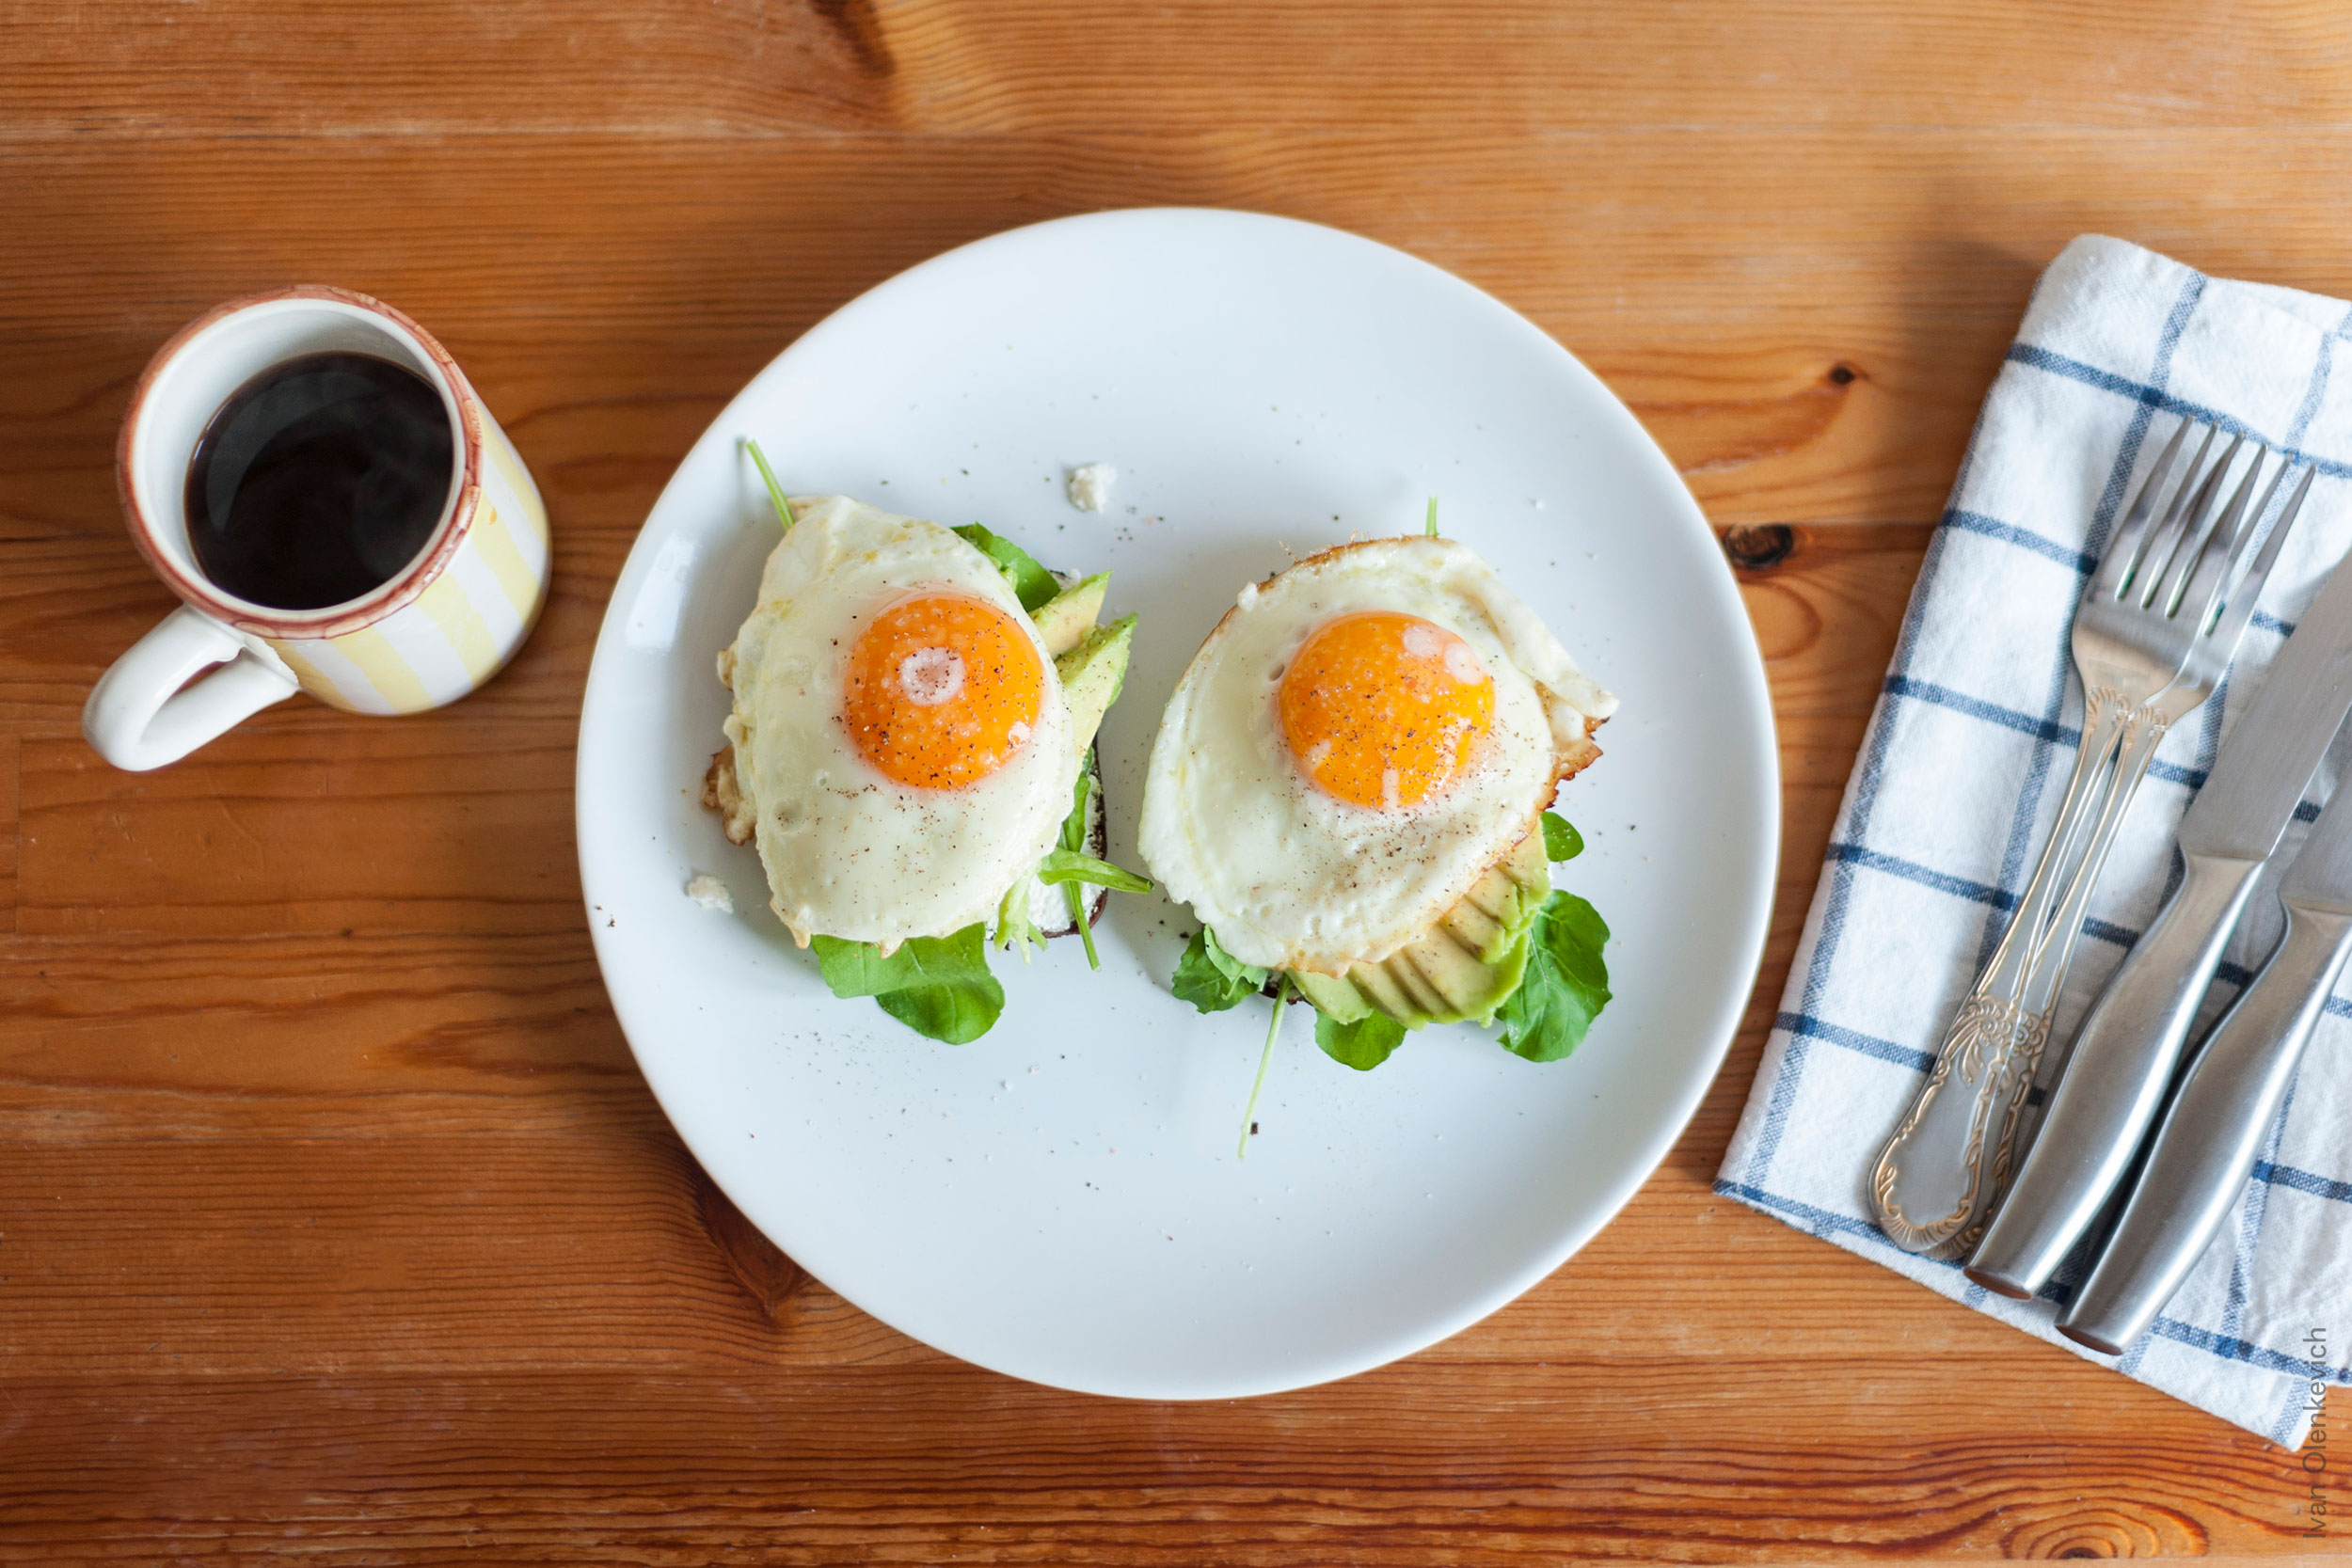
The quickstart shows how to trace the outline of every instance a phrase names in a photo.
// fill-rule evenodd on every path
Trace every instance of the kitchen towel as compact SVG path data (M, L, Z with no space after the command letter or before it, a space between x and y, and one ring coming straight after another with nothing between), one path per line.
M2087 235L2070 244L2043 274L1983 406L1950 499L1931 540L1841 809L1774 1025L1716 1189L2078 1354L2096 1360L2290 1448L2300 1447L2327 1387L2352 1380L2352 975L2331 1001L2235 1212L2153 1329L2117 1362L2057 1336L2053 1321L2085 1273L2077 1255L2035 1302L1999 1298L1964 1279L1959 1265L1898 1250L1872 1223L1866 1174L1929 1069L1947 1023L2002 933L2048 832L2078 746L2083 700L2068 652L2072 613L2115 521L2184 416L2262 440L2317 470L2313 488L2220 692L2169 734L2130 813L2089 915L2053 1033L2065 1039L2177 878L2176 824L2303 608L2352 542L2352 308L2337 299L2207 276L2123 241ZM2208 1020L2251 977L2283 928L2274 889L2352 748L2340 735L2229 947L2204 1017Z

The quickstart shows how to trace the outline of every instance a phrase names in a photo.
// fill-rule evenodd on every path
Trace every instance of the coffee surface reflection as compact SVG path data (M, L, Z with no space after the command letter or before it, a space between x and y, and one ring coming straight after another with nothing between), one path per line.
M434 386L406 367L371 355L337 352L309 355L270 367L245 384L214 414L191 459L186 486L187 532L200 569L220 588L251 603L281 610L315 610L356 599L389 580L414 560L432 535L453 488L453 433L446 407Z

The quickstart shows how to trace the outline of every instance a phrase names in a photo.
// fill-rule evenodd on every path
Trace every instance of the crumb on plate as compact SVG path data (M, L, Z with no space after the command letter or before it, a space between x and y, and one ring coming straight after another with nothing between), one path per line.
M1116 478L1116 468L1107 463L1094 462L1071 469L1066 486L1069 501L1077 509L1091 513L1101 513L1108 503L1111 487Z
M731 914L735 908L730 889L725 882L716 876L708 873L697 873L685 885L686 895L702 908Z

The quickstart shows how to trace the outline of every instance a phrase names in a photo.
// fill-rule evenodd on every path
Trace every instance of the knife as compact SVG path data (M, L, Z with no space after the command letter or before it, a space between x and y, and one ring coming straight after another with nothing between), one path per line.
M2026 1300L2046 1284L2070 1248L2091 1225L2121 1180L2154 1116L2225 941L2352 702L2352 571L2338 565L2280 652L2180 825L2178 840L2185 869L2181 885L2115 973L2081 1027L2030 1149L1964 1271L1968 1278L1999 1294Z
M2165 1116L2122 1218L2091 1275L2057 1326L2062 1334L2104 1354L2121 1354L2146 1328L2197 1263L2241 1192L2352 946L2352 797L2340 790L2296 857L2280 891L2287 923L2285 934L2260 974L2224 1015L2195 1059Z

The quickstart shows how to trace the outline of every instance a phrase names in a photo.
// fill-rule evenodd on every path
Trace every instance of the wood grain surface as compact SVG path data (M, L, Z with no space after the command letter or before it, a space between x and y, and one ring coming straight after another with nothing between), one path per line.
M1711 1194L1910 585L1979 404L2040 267L2077 231L2121 232L2215 272L2352 293L2352 11L2328 4L1562 4L1036 0L642 0L0 3L0 1561L73 1561L1456 1563L2308 1552L2294 1457ZM952 1362L852 1310L749 1229L682 1150L632 1067L590 957L571 839L572 738L590 646L614 574L668 470L747 375L823 314L906 264L1003 227L1106 206L1172 202L1254 207L1346 227L1420 253L1501 295L1586 357L1657 434L1726 537L1773 680L1788 806L1780 898L1746 1028L1688 1133L1619 1221L1522 1301L1427 1354L1337 1386L1248 1402L1153 1405L1061 1396ZM559 568L548 612L517 663L480 696L429 718L381 722L290 702L170 769L131 776L97 762L77 731L89 684L169 603L123 534L109 460L131 380L172 328L219 298L288 281L334 281L393 300L444 338L503 420L549 498Z

